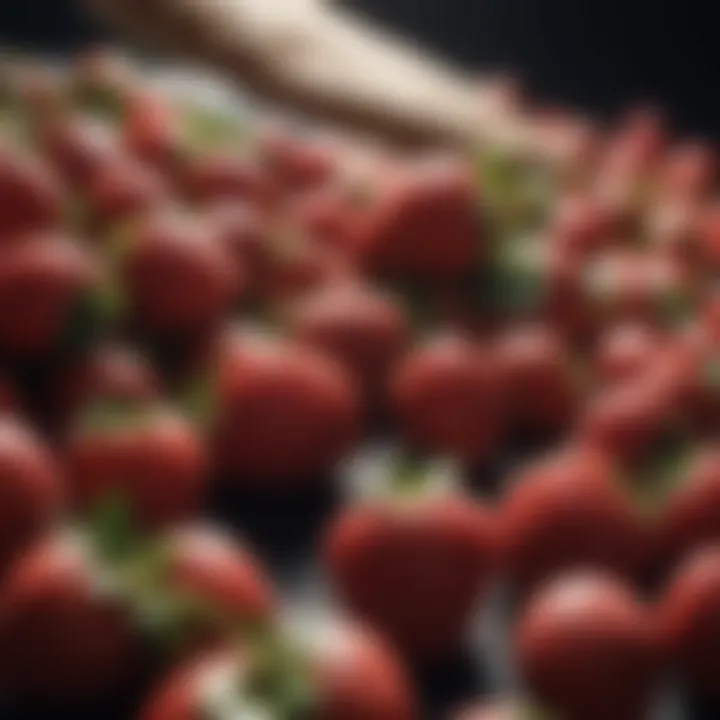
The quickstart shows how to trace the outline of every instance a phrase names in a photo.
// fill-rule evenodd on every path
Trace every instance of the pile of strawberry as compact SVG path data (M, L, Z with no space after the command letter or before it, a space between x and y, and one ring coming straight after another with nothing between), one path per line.
M421 716L409 669L442 664L469 639L471 620L500 585L509 593L514 656L523 682L522 696L468 711L462 720L642 720L670 672L695 691L720 697L720 544L720 430L720 221L714 150L705 144L671 141L655 113L633 112L611 131L563 114L506 106L507 113L525 113L554 138L573 140L575 152L554 165L490 148L469 159L433 152L408 154L323 133L307 137L270 123L249 127L205 107L158 93L133 66L109 53L91 53L61 74L16 58L0 66L0 692L26 708L88 709L138 692L140 720L412 720ZM337 601L335 608L292 623L269 574L234 529L206 520L212 497L303 497L325 484L345 489L347 502L324 527L320 555ZM353 483L344 463L375 437L392 438L395 451ZM504 462L531 448L521 466Z

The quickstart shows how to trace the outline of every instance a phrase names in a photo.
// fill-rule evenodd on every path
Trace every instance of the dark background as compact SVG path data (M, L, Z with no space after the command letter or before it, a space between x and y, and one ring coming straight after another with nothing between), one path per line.
M713 3L707 0L675 0L667 3L632 0L347 0L348 5L363 9L448 56L471 67L516 69L539 96L610 114L631 101L653 101L662 104L683 131L720 136L720 103L716 98L717 79L720 74L720 52L711 7ZM73 0L4 0L0 2L0 42L23 43L46 48L69 49L96 38L97 29L73 7Z

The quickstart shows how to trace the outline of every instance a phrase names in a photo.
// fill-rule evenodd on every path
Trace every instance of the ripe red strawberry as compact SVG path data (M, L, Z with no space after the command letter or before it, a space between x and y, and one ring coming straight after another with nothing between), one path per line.
M159 399L161 383L154 370L142 356L128 348L120 345L109 344L96 346L84 357L56 370L50 384L48 401L50 414L61 428L67 427L68 423L79 418L80 414L88 410L90 406L99 402L121 403L134 403L147 402Z
M576 192L561 198L550 222L548 233L550 241L560 246L564 251L583 257L605 247L614 240L612 218L605 207L593 196Z
M503 409L504 391L501 372L496 357L485 347L460 335L453 334L433 338L407 356L394 373L391 386L391 398L401 432L406 439L419 447L455 457L469 463L481 463L487 460L495 449L504 429Z
M224 202L247 202L261 208L267 208L275 204L276 194L271 180L257 161L242 155L232 154L225 151L213 154L202 153L188 161L184 169L182 182L184 192L194 201L202 203Z
M109 496L118 495L128 503L133 516L142 527L153 529L193 517L202 506L206 485L207 458L203 444L193 427L174 411L152 404L101 404L91 410L73 431L68 441L65 456L70 492L76 508L82 511L92 510Z
M303 481L312 476L329 471L352 447L358 436L360 425L359 398L353 383L340 366L323 354L292 342L251 333L231 333L221 348L215 379L212 383L216 448L219 463L237 484L258 483L267 487Z
M293 336L302 343L315 347L334 357L350 371L367 399L368 408L377 409L385 398L389 373L401 357L409 344L409 328L401 308L392 297L359 283L344 283L326 287L308 295L290 308L290 325Z
M701 549L686 560L678 570L660 602L657 619L662 639L663 649L669 657L675 670L694 688L714 696L720 695L720 665L718 661L720 646L720 634L717 621L717 607L720 600L720 552L715 545Z
M64 116L47 124L42 130L41 143L47 157L63 178L75 188L88 188L98 170L109 165L121 161L121 150L115 134L109 125L87 114L76 113Z
M194 524L173 528L163 539L167 554L166 576L162 579L171 593L180 594L203 601L211 614L206 618L209 630L218 634L225 641L227 632L237 631L240 627L232 628L229 624L256 623L270 621L277 611L277 600L274 589L265 571L250 551L240 545L229 535L214 527Z
M494 517L489 510L460 493L447 476L411 467L388 479L386 488L377 496L348 509L332 525L325 543L325 559L332 581L344 602L360 617L383 634L407 657L423 662L439 662L458 649L472 614L489 585L498 561L499 547Z
M54 230L59 226L62 215L63 193L58 180L40 158L9 147L4 142L0 148L0 240L5 242L30 233Z
M624 585L611 577L586 571L556 579L533 598L519 623L516 633L517 657L522 674L532 695L543 705L568 720L638 720L647 716L653 692L662 669L650 614Z
M135 219L168 202L169 195L165 183L156 170L129 156L124 156L111 163L106 163L98 167L88 185L82 201L86 203L91 225L89 231L100 232L113 228L114 224Z
M62 493L59 476L53 460L49 452L28 428L17 419L2 415L0 419L0 579L4 575L14 559L48 530L59 515L62 503Z
M634 322L626 322L608 328L599 338L594 365L595 371L602 385L615 385L640 379L662 351L664 338L662 334L647 324Z
M331 145L321 143L317 140L302 139L298 135L283 131L279 128L269 128L260 136L258 149L264 165L275 183L286 193L295 193L315 188L329 181L336 170L336 160L333 154Z
M277 303L294 301L306 293L331 284L348 282L356 278L356 271L344 253L334 248L324 247L314 239L289 227L281 227L272 232L268 243L266 293L268 300Z
M324 185L313 191L304 193L295 198L288 208L288 212L294 223L303 231L323 245L339 249L345 253L349 250L354 225L365 211L364 204L363 189L354 190L350 183L335 182L331 184Z
M127 101L122 130L124 144L128 150L142 160L170 173L176 171L182 132L180 117L176 110L167 100L149 92L139 92Z
M580 566L593 566L609 570L634 579L643 569L649 550L648 532L630 489L623 487L623 479L617 467L608 456L585 448L572 447L531 465L516 478L508 490L501 507L501 517L505 535L506 557L510 576L522 593L563 570Z
M498 353L507 389L510 422L517 429L538 436L551 436L567 428L575 416L580 400L580 383L575 362L567 345L560 336L544 325L534 324L517 327L509 331L501 338Z
M700 141L685 141L670 149L663 162L658 182L660 194L668 197L701 198L707 196L713 185L717 168L715 160L715 150L710 144Z
M376 190L376 194L354 226L350 249L361 267L374 274L399 278L449 281L469 274L485 257L484 235L472 173L464 164L442 158L410 163L400 172L391 174Z
M671 362L671 358L661 355L646 371L642 377L602 389L587 405L579 424L578 435L582 442L586 442L609 453L622 463L633 464L640 460L660 442L679 431L682 418L682 413L679 406L680 394L685 378L677 363Z
M414 720L417 716L415 704L403 672L397 662L380 641L366 631L345 625L330 628L325 637L310 648L300 648L299 657L273 664L261 663L262 656L248 651L201 657L171 676L150 699L141 713L140 720L201 720L217 711L220 706L233 713L268 712L273 715L304 713L316 720Z
M720 450L709 447L690 452L682 458L681 464L676 470L677 480L667 497L662 511L658 519L659 533L659 560L666 569L701 547L720 541Z
M208 209L208 217L221 241L229 250L234 262L234 272L239 292L243 292L251 300L259 300L266 292L271 263L270 254L270 230L268 220L260 210L248 203L232 202L221 202Z
M5 688L21 698L50 707L91 704L114 693L124 685L140 657L140 646L124 606L102 595L100 583L100 568L85 544L71 536L52 536L20 559L7 577L0 598L0 643L5 650L0 660L0 680Z
M696 269L703 270L702 265L705 261L702 248L698 238L698 225L702 216L698 203L692 200L680 198L659 202L649 210L645 230L651 247L661 253L666 254L692 271Z
M677 358L681 380L679 403L683 416L695 433L708 437L716 437L720 427L720 335L714 336L710 317L707 322L703 321L697 322L681 335L669 349L669 355Z
M187 216L182 213L169 210L155 213L142 219L132 229L120 259L123 282L128 298L131 316L144 330L164 336L192 336L206 331L218 323L229 309L236 294L236 279L229 250L221 241L210 222L203 218Z
M5 247L0 258L0 347L11 355L36 358L53 351L75 320L82 303L90 300L91 294L98 291L99 272L95 260L79 243L68 237L46 234L20 239Z

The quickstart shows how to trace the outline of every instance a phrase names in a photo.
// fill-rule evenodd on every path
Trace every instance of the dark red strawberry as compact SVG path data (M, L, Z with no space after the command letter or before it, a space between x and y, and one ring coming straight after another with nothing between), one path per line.
M292 342L251 333L231 333L220 350L216 379L211 386L214 408L217 456L221 466L236 484L260 483L266 487L298 482L330 470L350 450L357 439L361 424L359 398L352 380L336 362L321 353Z
M82 303L89 303L92 295L98 293L100 277L96 260L76 241L68 237L44 234L19 239L3 249L0 259L0 348L13 355L37 358L53 350L76 319Z
M218 654L201 657L171 676L148 701L140 716L141 720L189 720L220 719L223 707L234 713L269 712L271 716L301 713L318 720L414 720L417 716L414 700L401 667L380 641L366 631L342 624L320 633L311 646L302 648L288 660L276 654L263 662L262 650Z
M519 623L516 633L516 651L521 672L531 693L540 703L567 720L638 720L647 716L654 691L663 669L650 613L626 586L609 576L586 571L556 579L533 598Z
M720 551L715 545L698 550L681 565L661 600L658 610L658 622L664 650L669 657L675 670L693 688L714 696L720 696L720 630L718 626L717 609L720 598Z
M515 584L523 592L563 570L580 566L593 566L616 572L630 578L637 578L648 558L649 546L648 530L629 488L623 488L623 476L610 458L600 453L572 446L529 466L512 482L502 503L501 515L505 536L508 570Z
M677 479L667 497L662 511L658 519L660 535L659 560L665 568L669 568L701 547L720 541L720 451L712 446L687 453L680 458L680 466L676 469Z
M201 153L196 157L189 160L183 172L183 189L192 200L202 203L211 203L225 201L246 202L264 209L274 205L276 194L270 178L256 160L241 154L232 154L224 151L215 154Z
M68 441L65 456L70 493L76 508L84 512L91 511L109 496L121 496L128 504L140 527L153 529L193 517L201 508L206 488L207 459L203 443L191 425L174 411L152 404L101 403L93 407L73 431Z
M269 277L271 261L270 254L270 229L268 220L260 210L249 203L233 202L222 202L211 207L207 213L222 243L228 248L234 260L236 282L240 290L244 289L248 298L255 300L262 298L265 293Z
M411 353L398 365L391 382L391 398L401 433L410 442L421 448L453 456L472 464L486 462L495 449L502 435L505 423L502 404L505 398L502 373L496 357L489 349L471 339L455 334L432 338Z
M400 470L378 494L345 511L331 527L325 545L325 559L332 581L344 602L359 616L382 633L407 657L423 662L440 662L459 647L472 614L488 587L498 563L499 547L495 519L489 510L461 493L446 473L413 467Z
M377 189L374 197L354 226L350 248L360 266L374 274L399 278L448 281L469 275L485 257L484 236L478 197L472 174L464 164L443 158L411 162L400 172L391 174Z
M614 241L612 218L600 202L590 195L576 192L561 198L550 222L548 233L550 241L560 246L564 251L584 257L593 252L601 249Z
M615 385L640 379L662 351L664 344L664 336L659 332L647 324L635 322L627 322L609 327L599 338L594 365L595 372L603 385Z
M336 159L332 151L332 146L313 139L303 139L296 133L284 132L279 128L267 128L259 139L259 151L263 162L274 182L286 193L294 193L318 187L331 179L336 169Z
M91 182L88 183L85 194L80 201L86 203L90 232L102 232L112 228L117 223L135 219L168 202L169 195L168 190L161 176L156 170L129 156L124 156L111 163L106 163L96 169Z
M2 415L0 419L0 578L4 576L12 561L30 545L45 533L58 518L62 505L62 490L58 471L50 454L33 432L17 419Z
M121 150L115 134L110 126L97 118L86 114L77 113L65 116L51 122L44 127L41 138L42 146L47 157L63 178L76 188L88 188L98 170L121 160Z
M274 589L264 569L250 551L239 544L228 534L214 527L194 524L173 528L162 540L166 549L166 576L161 579L166 590L173 594L199 601L200 625L205 621L208 630L225 640L228 634L242 629L243 624L251 625L270 621L276 613L277 600ZM201 617L203 612L207 613L206 618Z
M290 325L293 336L303 343L323 350L343 364L355 377L358 385L364 392L369 407L375 409L384 401L389 374L409 346L409 328L401 308L393 298L361 283L343 283L319 289L290 307Z
M152 367L140 354L120 345L109 344L96 346L85 356L56 371L49 387L49 411L60 428L66 427L70 421L75 420L92 405L99 402L122 403L141 403L159 399L161 383Z
M129 232L129 238L120 238L128 245L119 249L122 277L131 315L137 324L149 332L167 336L190 336L204 332L218 323L230 307L236 295L236 278L229 249L221 241L212 224L205 218L190 216L171 210L161 210L140 220Z
M541 324L518 326L507 332L500 341L498 353L507 389L510 422L516 429L538 436L551 436L568 427L575 416L579 405L581 388L576 361L565 341L551 329Z
M29 233L41 232L58 229L62 216L63 194L58 180L40 158L9 147L5 142L0 147L0 239L3 243Z
M109 696L124 686L140 658L140 642L134 634L126 608L122 604L103 594L100 566L85 543L74 536L53 536L22 557L7 576L0 599L0 642L7 651L0 660L0 676L3 686L19 697L47 707L91 704Z
M706 197L712 188L716 173L715 149L708 143L701 141L684 141L669 150L662 165L658 182L660 194L671 198L683 197L688 198L699 198Z
M670 355L659 355L642 376L601 389L586 406L578 428L578 435L581 440L604 450L623 463L632 464L653 450L655 446L681 430L683 413L679 403L686 378L680 366Z

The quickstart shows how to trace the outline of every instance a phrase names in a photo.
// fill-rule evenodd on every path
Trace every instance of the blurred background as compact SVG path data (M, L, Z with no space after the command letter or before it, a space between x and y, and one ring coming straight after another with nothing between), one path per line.
M659 3L648 0L391 0L346 0L345 5L363 11L453 60L474 68L515 70L525 79L532 91L550 102L557 101L609 115L633 101L656 102L665 108L681 132L720 136L720 105L714 95L720 67L720 46L717 42L711 3L694 0L668 0ZM24 0L20 2L6 0L0 4L0 41L62 51L102 37L101 31L79 12L74 0Z

